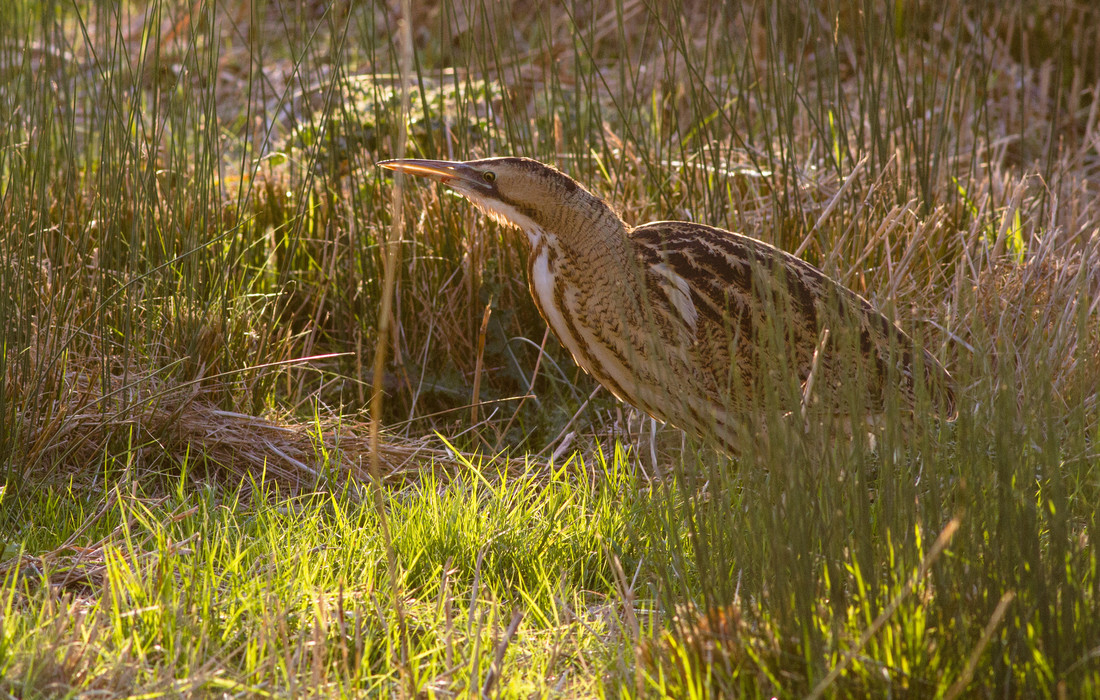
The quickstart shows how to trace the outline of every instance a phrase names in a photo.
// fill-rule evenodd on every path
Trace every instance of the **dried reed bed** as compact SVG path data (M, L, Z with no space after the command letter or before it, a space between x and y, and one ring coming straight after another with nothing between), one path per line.
M35 397L27 396L28 384L20 385L8 378L7 395L19 397L24 405L36 405L40 419L25 430L20 471L23 478L43 482L59 476L85 482L102 478L104 465L116 454L123 457L109 469L126 469L133 478L151 470L162 473L184 469L243 487L246 494L256 485L295 493L316 489L346 490L356 496L369 481L369 426L365 421L328 415L307 421L289 416L261 417L222 409L210 395L223 388L201 382L171 383L152 373L111 374L105 385L98 364L69 362L47 391ZM380 457L385 481L396 485L421 479L427 470L445 479L467 473L480 457L458 453L430 435L414 439L388 435L383 438ZM522 461L503 458L494 460L494 473L533 473Z

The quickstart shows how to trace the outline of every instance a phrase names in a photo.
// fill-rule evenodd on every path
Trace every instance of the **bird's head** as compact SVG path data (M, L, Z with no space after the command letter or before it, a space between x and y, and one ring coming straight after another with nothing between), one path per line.
M469 161L445 161L406 159L380 161L378 165L398 172L430 178L450 187L464 196L498 222L512 224L524 230L532 240L542 231L553 230L574 212L607 207L568 176L553 168L531 159L514 157L500 157Z

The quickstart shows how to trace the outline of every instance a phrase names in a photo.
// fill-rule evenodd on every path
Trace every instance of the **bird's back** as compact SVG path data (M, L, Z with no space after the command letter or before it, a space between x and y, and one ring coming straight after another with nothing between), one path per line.
M683 386L683 396L670 392L657 416L696 433L724 435L742 421L744 411L759 411L750 403L770 390L779 398L797 396L818 402L825 396L836 414L851 407L853 392L844 388L863 385L858 399L869 413L882 412L887 392L896 390L903 408L916 403L915 373L920 369L926 389L943 416L953 418L955 410L950 375L931 354L917 348L910 337L866 301L804 261L756 239L703 225L684 222L658 222L634 228L629 234L646 290L648 332L665 349L672 387ZM683 397L709 396L710 401L689 401ZM807 393L806 382L812 373L814 389ZM669 328L687 329L688 333L668 333ZM787 411L798 407L781 405Z

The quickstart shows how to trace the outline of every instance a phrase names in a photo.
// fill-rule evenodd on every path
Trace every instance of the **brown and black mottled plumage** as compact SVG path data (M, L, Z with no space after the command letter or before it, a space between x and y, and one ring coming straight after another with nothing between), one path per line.
M410 160L383 161L381 167L432 178L457 190L494 219L522 228L530 244L529 283L536 305L553 332L581 366L616 396L657 418L702 437L731 452L737 452L754 402L771 384L793 390L773 392L784 411L805 413L807 405L824 406L833 414L848 414L853 404L845 387L857 381L868 388L855 404L870 417L882 412L888 392L894 392L901 407L915 407L917 368L939 414L953 419L955 408L951 377L932 355L914 346L909 336L859 296L800 259L754 238L695 223L662 221L631 228L607 204L560 171L526 158L494 158L465 162Z

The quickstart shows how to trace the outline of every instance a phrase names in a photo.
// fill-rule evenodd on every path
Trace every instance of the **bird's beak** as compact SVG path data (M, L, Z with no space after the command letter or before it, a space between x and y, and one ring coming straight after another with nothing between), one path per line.
M463 162L410 159L396 159L377 162L378 166L403 173L430 178L446 185L451 184L455 181L470 185L477 184L481 182L478 172Z

